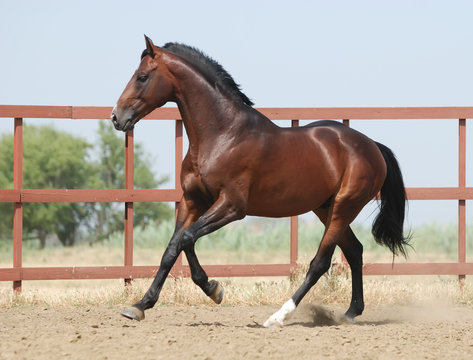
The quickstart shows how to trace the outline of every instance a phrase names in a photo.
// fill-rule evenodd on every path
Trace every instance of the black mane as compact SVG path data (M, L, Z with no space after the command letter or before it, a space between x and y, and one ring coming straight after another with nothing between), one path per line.
M193 47L187 45L176 43L168 43L162 48L182 58L195 66L210 83L218 86L222 89L225 90L237 100L242 102L247 105L252 106L253 102L241 91L239 85L235 83L234 79L232 77L218 62L206 55L201 51ZM145 49L142 54L141 58L142 58L148 55L148 51Z

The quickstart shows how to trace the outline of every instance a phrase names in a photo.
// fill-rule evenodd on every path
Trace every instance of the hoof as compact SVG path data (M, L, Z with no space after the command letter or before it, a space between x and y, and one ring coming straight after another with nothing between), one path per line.
M282 323L276 319L272 318L270 318L262 325L266 328L281 328L283 327L283 323Z
M223 299L224 289L220 284L220 283L214 280L212 280L209 282L213 284L212 285L216 284L216 288L215 289L209 297L217 304L219 304L221 303Z
M353 316L346 314L345 314L340 317L340 321L341 323L350 324L354 324L355 322L355 320Z
M145 317L144 312L139 309L135 307L132 307L125 310L121 313L121 315L129 319L140 321L144 319Z

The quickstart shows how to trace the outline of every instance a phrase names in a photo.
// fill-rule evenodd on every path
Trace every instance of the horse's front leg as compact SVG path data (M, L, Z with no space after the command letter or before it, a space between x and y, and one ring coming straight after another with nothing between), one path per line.
M193 245L184 249L189 265L191 272L191 277L195 284L199 286L204 292L208 296L217 304L221 303L223 299L224 289L220 283L215 280L208 280L208 276L204 270L201 266L196 255L194 246Z
M157 301L165 280L176 261L179 255L182 250L179 245L182 232L177 226L175 231L162 257L160 266L152 284L142 299L131 307L125 310L121 314L122 316L139 321L145 318L144 312L145 310L153 307Z
M122 315L128 318L138 320L144 319L144 311L154 306L158 299L161 290L165 280L181 251L185 249L186 253L188 257L193 279L215 302L219 303L223 294L223 290L216 281L209 281L204 271L198 262L197 258L193 249L196 241L198 238L218 229L232 221L243 218L245 214L241 207L236 206L223 192L214 205L195 221L195 217L196 213L189 211L188 203L182 200L178 213L178 220L174 234L162 258L160 267L152 284L142 299L131 307L122 312Z
M223 192L219 198L210 209L206 212L193 224L184 230L182 235L181 244L187 258L190 267L192 280L203 290L205 294L211 298L215 303L220 304L223 298L224 289L217 281L213 280L208 281L208 277L198 260L195 250L195 244L197 239L214 231L235 220L242 219L245 215L244 201L235 201L235 199L231 199Z
M131 307L122 312L122 315L128 318L138 320L144 319L144 311L147 309L152 308L157 301L163 285L167 276L175 263L182 249L180 242L184 229L194 223L201 214L195 210L192 203L187 201L185 197L183 197L180 202L178 207L176 223L174 233L162 257L160 266L153 282L148 290L142 299Z

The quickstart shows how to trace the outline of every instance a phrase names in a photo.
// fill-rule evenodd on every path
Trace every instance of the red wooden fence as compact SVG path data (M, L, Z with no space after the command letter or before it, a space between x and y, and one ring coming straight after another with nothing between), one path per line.
M133 203L138 202L178 202L182 194L179 181L181 164L183 156L183 125L178 110L174 108L161 108L148 115L146 119L175 121L175 185L173 189L133 189L133 132L129 131L125 137L125 189L103 190L52 189L23 189L22 182L22 131L23 118L97 119L109 119L112 108L108 107L38 106L26 106L0 105L0 118L14 118L14 189L0 189L0 202L14 203L13 243L13 268L0 268L0 281L13 281L14 289L21 290L22 280L85 279L104 279L123 278L127 282L135 278L153 277L158 266L133 266ZM123 266L45 267L22 267L22 236L23 204L34 202L125 202L125 231L124 262ZM412 200L458 200L458 262L440 263L406 263L400 264L382 263L364 264L364 275L390 275L413 274L457 275L461 278L473 274L473 263L466 263L466 226L465 201L473 199L473 187L466 187L466 119L473 118L473 107L433 107L427 108L414 107L410 108L264 108L258 109L272 120L292 120L292 126L298 126L300 120L338 119L349 125L349 119L457 119L459 133L458 148L459 159L458 170L458 187L420 187L407 189L408 198ZM298 217L291 217L289 262L284 264L211 265L203 266L211 277L251 276L275 276L290 275L297 263L298 251ZM184 266L180 257L173 270L174 274L190 275L188 266Z

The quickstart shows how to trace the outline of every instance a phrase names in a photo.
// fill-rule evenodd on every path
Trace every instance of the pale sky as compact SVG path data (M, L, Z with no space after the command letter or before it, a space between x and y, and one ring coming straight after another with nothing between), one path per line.
M141 1L0 1L0 104L113 106L138 64L144 45L143 34L147 34L158 45L173 41L189 44L202 50L222 64L258 107L435 106L473 106L473 1L290 1ZM392 148L398 157L408 186L457 186L457 121L436 121L353 121L352 126ZM160 174L170 174L173 170L172 158L173 125L148 121L139 123L135 129L135 141L143 144L156 160L153 170ZM409 222L414 224L455 221L457 215L455 202L413 201L410 206ZM97 127L97 121L47 120L57 127L82 136L93 134ZM12 119L0 119L0 132L13 131ZM467 120L468 154L472 149L471 123ZM467 185L472 186L473 170L469 165ZM38 121L26 120L26 123L45 123Z

